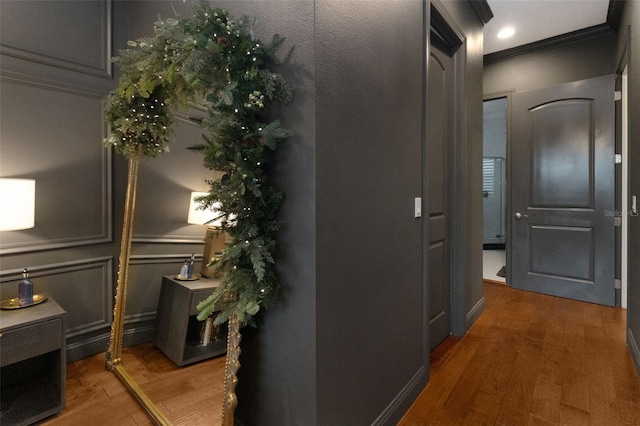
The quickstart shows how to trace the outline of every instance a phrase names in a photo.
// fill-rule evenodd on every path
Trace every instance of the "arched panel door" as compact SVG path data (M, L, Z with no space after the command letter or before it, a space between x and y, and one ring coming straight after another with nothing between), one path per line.
M614 152L615 142L614 76L604 76L542 89L514 94L513 99L512 179L511 246L511 285L515 288L613 306L615 302L615 241L614 232L615 198Z
M429 341L431 350L451 334L451 276L450 271L451 263L450 220L449 216L450 206L450 163L453 133L452 128L452 109L454 81L453 60L446 51L446 45L432 31L429 61L428 95L429 99L428 115L428 156L429 232L428 252L429 272Z

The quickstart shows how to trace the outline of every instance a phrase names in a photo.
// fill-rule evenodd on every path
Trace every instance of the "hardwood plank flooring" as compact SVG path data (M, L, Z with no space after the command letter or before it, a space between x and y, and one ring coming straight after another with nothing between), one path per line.
M222 405L225 356L218 357L179 368L156 348L149 343L123 349L123 364L128 372L174 425L195 426L220 424ZM105 370L105 353L97 355L71 363L67 367L66 409L42 424L49 426L109 425L128 426L152 425L143 410L130 395L113 373Z
M464 338L450 337L431 353L431 377L429 383L399 423L400 426L460 425L547 426L559 425L610 426L640 425L640 382L626 347L625 310L516 290L504 285L487 282L484 286L486 310Z
M465 337L449 337L431 353L431 378L427 386L400 422L400 426L463 425L541 426L570 425L615 426L640 425L640 382L626 347L625 310L515 290L505 284L484 284L486 309ZM181 368L177 367L150 343L124 349L123 361L128 371L175 425L193 426L219 424L220 420L225 357L220 357ZM67 409L43 424L50 426L67 425L151 425L150 421L113 374L104 369L104 353L68 365L67 392Z

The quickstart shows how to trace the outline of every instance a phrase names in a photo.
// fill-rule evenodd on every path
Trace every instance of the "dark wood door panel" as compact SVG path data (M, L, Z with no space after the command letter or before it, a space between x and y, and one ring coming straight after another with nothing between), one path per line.
M529 273L573 280L581 280L588 283L593 284L595 279L594 274L594 228L554 226L530 226L529 250L531 259Z
M593 192L595 131L593 99L562 99L531 108L528 113L529 133L531 156L531 167L530 206L548 208L577 208L594 209L594 196Z
M614 276L615 268L615 247L613 218L605 212L615 210L614 149L614 102L613 98L615 77L611 75L515 94L513 98L513 138L511 148L511 205L511 285L518 288L608 305L615 304Z
M450 242L449 207L450 170L449 165L452 129L453 70L453 62L450 56L432 45L429 58L428 101L428 123L427 162L429 213L429 235L428 248L429 290L428 297L429 319L428 324L430 349L434 348L449 335L451 330L450 317L451 304L450 265L449 246Z

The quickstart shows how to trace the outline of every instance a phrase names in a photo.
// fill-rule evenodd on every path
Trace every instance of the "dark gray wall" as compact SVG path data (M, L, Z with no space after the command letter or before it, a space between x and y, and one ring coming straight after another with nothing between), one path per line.
M402 7L394 7L392 2L351 2L339 0L316 1L316 51L317 237L317 363L318 409L316 425L371 424L413 379L425 383L422 340L422 221L414 218L414 197L421 197L422 116L423 4L418 1L405 2Z
M395 424L424 386L428 376L426 321L426 287L423 259L423 220L413 217L414 196L426 199L423 188L424 14L428 15L428 3L420 0L366 2L333 0L283 1L214 2L234 14L260 17L255 32L266 41L274 32L286 36L281 70L296 88L294 102L273 112L295 135L281 146L271 175L286 194L280 214L281 230L277 263L284 287L278 305L258 318L259 329L244 328L237 419L247 425ZM125 160L100 147L104 132L100 102L115 83L113 77L70 69L63 63L42 63L42 56L18 57L2 51L3 110L1 156L2 176L33 177L43 182L34 230L3 234L0 249L18 249L1 258L0 289L5 295L14 292L22 266L42 272L34 279L37 291L48 291L70 312L70 342L75 344L75 359L104 350L110 324L126 176ZM128 343L150 340L162 274L176 273L184 256L201 253L204 228L185 224L190 190L205 190L204 178L215 178L186 147L199 141L199 130L185 120L178 120L172 152L141 165L127 317ZM481 169L482 145L482 25L466 1L451 0L438 3L467 42L460 49L458 83L465 88L458 100L456 166L460 176L453 184L458 212L456 263L458 334L464 333L482 311L482 228ZM172 7L186 16L186 5L180 1L105 2L115 13L100 38L83 36L103 26L95 10L86 10L83 2L50 2L69 5L68 10L42 11L37 21L60 15L37 36L65 52L67 20L88 19L90 29L77 26L82 51L94 55L111 33L115 49L126 47L126 40L151 34L156 17L173 17ZM60 86L80 87L91 94L90 106L60 100ZM2 42L22 43L21 26L3 25ZM57 231L64 238L84 237L79 244L43 247ZM11 20L26 21L31 2L17 2ZM34 80L46 78L45 93L29 94ZM100 242L82 235L97 233L79 226L85 222L99 230ZM79 191L82 202L74 204L67 194ZM39 137L15 138L36 129ZM9 71L21 76L18 85L9 76ZM66 140L76 132L86 132L78 139ZM16 106L21 98L28 103L20 110ZM63 114L65 122L49 110Z
M615 56L616 36L613 31L607 35L602 35L547 49L541 51L523 54L499 61L485 61L483 79L484 93L488 95L512 90L517 91L523 91L609 74L615 72Z
M640 131L640 105L640 55L638 55L640 44L640 2L634 1L626 1L624 6L617 47L616 64L628 64L629 74L628 78L629 86L629 108L628 112L629 122L629 165L635 165L640 161L640 142L638 138ZM638 372L640 373L640 264L638 260L640 250L640 218L631 216L629 221L628 256L629 273L628 278L628 303L627 307L628 317L627 325L628 329L628 344ZM640 173L636 167L629 166L629 195L640 195Z

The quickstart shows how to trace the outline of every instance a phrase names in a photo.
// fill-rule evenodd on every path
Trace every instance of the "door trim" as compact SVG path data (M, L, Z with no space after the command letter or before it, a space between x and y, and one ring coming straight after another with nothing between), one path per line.
M628 274L629 270L628 259L628 247L629 217L627 213L630 211L629 202L630 193L629 190L629 140L628 107L629 100L628 83L629 57L631 38L631 27L628 25L622 38L623 42L621 57L617 66L616 74L621 77L622 83L622 101L620 109L621 115L621 140L622 168L621 175L620 202L622 217L621 233L619 242L620 246L619 248L620 256L619 263L621 283L620 306L625 309L627 308L628 286ZM629 318L627 318L627 324L629 324Z
M511 110L513 90L491 93L483 95L483 101L502 98L506 98L506 112L507 116L506 121L506 182L507 186L506 197L505 227L506 237L505 239L506 273L505 281L509 286L511 281L511 270L510 266L511 262L511 224L510 218L511 206L511 197L510 193L512 172L511 165L511 117L512 115Z
M468 321L465 309L464 279L467 274L465 262L465 234L467 218L465 211L465 157L464 142L465 138L464 123L464 112L466 61L466 37L444 6L440 0L425 1L425 13L426 41L424 62L425 66L425 73L423 85L423 107L424 111L423 122L423 171L428 164L428 103L429 95L427 78L429 74L428 62L431 52L431 24L437 22L437 32L448 42L458 46L452 51L454 71L454 98L452 104L452 134L453 144L451 152L450 185L450 243L451 247L450 256L451 309L450 316L452 334L462 336L467 332ZM428 252L429 232L428 221L425 220L423 240L423 272L424 298L423 302L425 335L424 346L425 364L429 365L429 336L428 332L429 312ZM429 211L428 200L428 190L429 186L428 173L423 173L423 198L425 205L423 211Z

